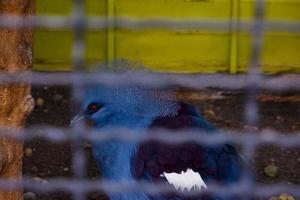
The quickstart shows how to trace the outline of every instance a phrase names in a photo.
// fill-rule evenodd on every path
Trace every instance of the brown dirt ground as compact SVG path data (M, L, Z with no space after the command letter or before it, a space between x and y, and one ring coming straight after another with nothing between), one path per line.
M178 96L198 106L199 109L213 124L221 129L245 130L243 119L243 112L245 100L244 93L239 91L203 91L199 92L189 91L181 91ZM32 148L32 155L24 156L23 174L32 177L39 177L43 179L58 177L72 177L72 171L71 163L72 155L72 147L71 143L56 144L43 140L36 140L25 142L24 152L28 148ZM257 148L253 170L256 175L256 180L261 183L274 183L281 182L291 184L300 184L300 148L288 149L267 145ZM300 98L299 94L290 93L288 94L272 94L264 93L259 96L259 106L260 108L258 129L265 128L270 128L290 134L296 134L300 129ZM27 121L27 126L38 125L51 125L61 127L67 127L73 112L71 108L70 93L70 88L66 87L35 87L32 92L37 104L33 112L29 117ZM87 166L87 177L92 179L99 177L99 173L92 158L90 146L86 145L86 153L88 162ZM62 191L58 191L50 194L37 194L37 200L65 200L72 199L71 195ZM275 164L278 168L278 175L274 178L266 176L263 169L270 164ZM105 196L96 192L88 195L88 199L95 200L105 199ZM25 189L25 192L29 191Z

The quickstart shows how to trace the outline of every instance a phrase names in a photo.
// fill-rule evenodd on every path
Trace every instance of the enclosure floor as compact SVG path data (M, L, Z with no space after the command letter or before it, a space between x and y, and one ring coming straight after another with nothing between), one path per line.
M184 99L198 106L200 112L204 115L216 126L221 129L245 130L250 128L244 125L243 114L245 99L244 93L239 91L204 91L196 93L192 91L180 91L177 96L181 99ZM24 151L30 151L28 148L32 150L32 154L25 154L24 158L23 175L45 179L52 177L72 177L71 161L72 153L72 146L70 143L56 144L41 140L35 140L25 143ZM300 147L296 149L286 149L278 147L265 145L258 148L253 165L253 171L255 172L257 181L263 183L271 183L282 182L292 184L300 184ZM264 94L259 96L259 125L251 129L270 128L290 134L295 134L300 131L300 94ZM33 88L32 92L37 104L33 112L29 117L27 121L27 126L38 125L52 125L62 127L68 127L69 122L72 115L70 96L70 88L66 87L46 87ZM96 179L100 176L92 157L90 144L85 145L88 162L87 177L91 179ZM49 194L38 194L36 199L41 200L67 200L72 198L68 193L61 191ZM270 177L264 174L265 167L271 164L278 166L278 175L275 177ZM97 193L88 194L90 200L99 200L105 199L105 196Z

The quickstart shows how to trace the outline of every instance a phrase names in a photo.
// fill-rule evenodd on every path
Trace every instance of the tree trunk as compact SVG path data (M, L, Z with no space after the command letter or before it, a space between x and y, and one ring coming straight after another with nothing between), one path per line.
M14 73L28 71L32 65L32 53L33 31L29 29L22 28L5 28L0 27L0 73ZM21 130L24 124L26 117L31 111L33 108L34 103L31 95L31 87L27 84L16 83L14 84L0 85L0 126L7 128ZM0 178L8 180L17 180L21 178L22 173L23 143L10 137L0 137ZM34 0L0 0L0 15L30 16L34 14ZM23 199L22 190L16 191L4 191L0 189L0 200L18 200Z

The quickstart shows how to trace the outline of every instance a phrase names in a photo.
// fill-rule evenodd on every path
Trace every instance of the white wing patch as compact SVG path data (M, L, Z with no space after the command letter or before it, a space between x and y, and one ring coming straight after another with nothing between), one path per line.
M189 191L194 190L201 191L202 187L205 189L207 189L207 187L203 180L201 176L198 172L194 172L192 169L188 169L184 172L183 170L180 174L176 173L169 173L163 172L163 174L161 176L166 178L168 182L174 186L176 190L184 191L185 190Z

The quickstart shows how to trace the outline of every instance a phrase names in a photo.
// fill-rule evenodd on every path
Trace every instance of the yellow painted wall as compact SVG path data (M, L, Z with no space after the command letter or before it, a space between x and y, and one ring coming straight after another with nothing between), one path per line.
M103 31L88 31L86 35L86 62L88 66L105 61L109 58L124 59L135 62L139 62L150 68L158 71L181 72L242 72L246 70L250 54L250 37L248 32L221 32L206 30L171 30L163 29L129 30L119 30ZM145 19L160 17L165 17L177 19L190 19L195 18L217 20L229 20L235 15L244 20L251 20L253 11L253 0L113 0L114 13L108 12L107 0L86 0L86 13L90 16L105 16L112 14L119 17L127 16ZM268 73L275 73L285 71L300 72L300 34L281 32L266 32L264 38L264 42L262 58L262 69ZM35 62L34 69L39 70L71 70L71 62L72 34L70 30L43 30L36 31L35 38ZM300 0L266 0L266 19L273 20L300 22ZM37 0L37 15L70 15L72 11L72 0ZM237 8L236 13L231 12L233 8ZM112 40L112 32L114 43Z

